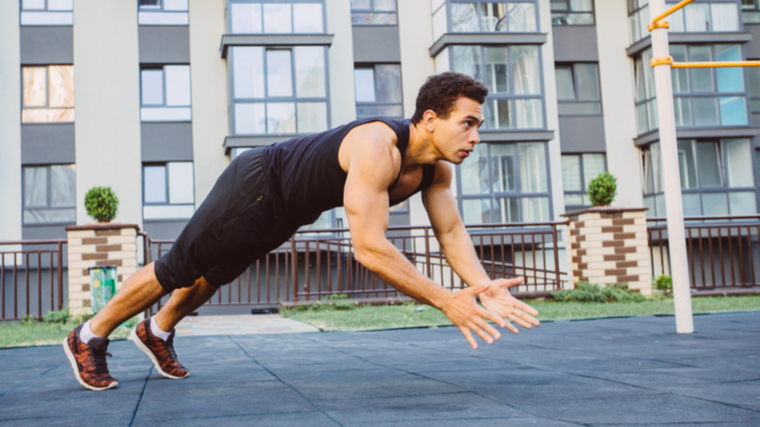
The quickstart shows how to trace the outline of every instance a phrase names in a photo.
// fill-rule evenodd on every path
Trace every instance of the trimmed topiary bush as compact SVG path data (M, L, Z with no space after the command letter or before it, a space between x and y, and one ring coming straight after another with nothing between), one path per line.
M87 214L93 218L98 222L111 222L115 217L118 210L119 200L110 187L94 187L89 190L85 196L85 206Z
M587 190L592 206L609 206L612 202L617 194L616 189L616 178L610 173L605 171L592 180L589 184Z

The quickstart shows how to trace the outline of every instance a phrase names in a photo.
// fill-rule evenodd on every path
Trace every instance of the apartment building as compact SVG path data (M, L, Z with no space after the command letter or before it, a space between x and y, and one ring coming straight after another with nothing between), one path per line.
M61 238L66 225L90 223L84 208L84 193L93 186L111 186L121 200L117 222L138 224L155 239L174 239L229 163L244 150L335 127L355 119L375 116L412 117L417 91L428 76L445 71L466 73L489 87L480 143L472 156L456 169L453 189L466 224L556 221L561 213L590 205L584 190L591 179L606 169L618 177L617 206L648 207L650 217L665 214L655 100L647 0L136 0L12 0L0 2L0 236L0 240ZM757 214L758 205L758 125L760 118L760 69L672 70L684 212L686 216ZM757 0L698 0L670 18L671 53L676 61L760 59L760 7ZM429 223L419 195L391 209L391 225L423 225ZM325 213L311 228L346 227L345 213L340 209Z

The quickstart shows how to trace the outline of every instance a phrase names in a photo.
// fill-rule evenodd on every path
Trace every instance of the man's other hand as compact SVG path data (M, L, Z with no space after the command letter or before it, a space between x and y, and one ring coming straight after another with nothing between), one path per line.
M502 328L510 326L503 318L479 306L476 301L476 296L481 295L490 288L490 284L485 284L468 288L456 292L441 309L442 311L456 327L460 330L472 347L477 350L478 346L471 332L474 332L489 344L500 338L500 333L491 325L482 319L486 318L494 322Z
M518 300L511 295L508 288L519 285L523 283L523 278L518 278L514 279L502 279L494 280L488 283L488 289L480 294L480 300L483 305L488 311L496 314L503 320L505 318L527 329L531 329L534 326L539 326L540 322L536 319L538 312L532 307ZM507 324L507 328L516 335L519 331L511 324Z

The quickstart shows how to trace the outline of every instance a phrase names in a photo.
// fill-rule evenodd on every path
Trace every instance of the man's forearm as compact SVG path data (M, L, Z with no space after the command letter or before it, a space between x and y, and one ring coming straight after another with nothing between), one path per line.
M439 236L438 240L448 263L457 274L467 285L472 286L480 285L490 280L474 248L471 237L463 226L443 235Z
M375 243L372 248L367 248L360 251L361 263L395 288L419 301L440 309L451 298L452 293L423 275L402 254L396 247L386 240Z

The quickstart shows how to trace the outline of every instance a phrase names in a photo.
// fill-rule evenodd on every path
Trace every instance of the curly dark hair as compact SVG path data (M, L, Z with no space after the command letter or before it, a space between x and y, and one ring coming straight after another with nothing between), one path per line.
M452 111L454 110L456 101L461 97L465 97L473 100L483 105L489 90L481 83L468 76L452 72L446 72L441 74L430 76L420 90L416 102L416 110L411 122L416 124L422 121L424 113L428 110L434 111L437 115L443 119L447 119Z

